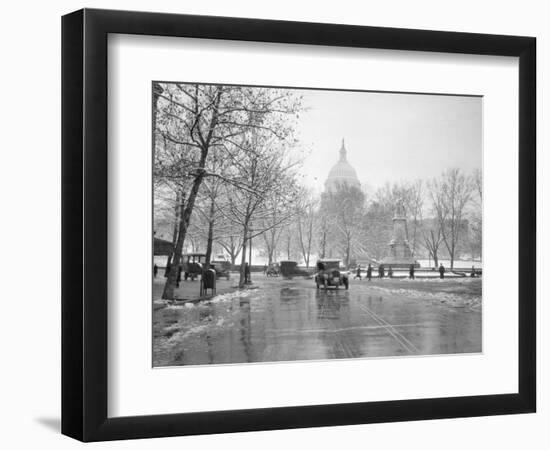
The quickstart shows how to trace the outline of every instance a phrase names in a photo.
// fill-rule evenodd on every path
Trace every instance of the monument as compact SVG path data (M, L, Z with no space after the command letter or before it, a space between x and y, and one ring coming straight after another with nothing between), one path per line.
M389 254L379 263L384 265L387 269L390 265L394 268L409 268L412 263L417 268L421 266L415 259L410 247L407 237L405 208L402 203L399 203L396 208L393 220L393 232L392 239L389 244Z

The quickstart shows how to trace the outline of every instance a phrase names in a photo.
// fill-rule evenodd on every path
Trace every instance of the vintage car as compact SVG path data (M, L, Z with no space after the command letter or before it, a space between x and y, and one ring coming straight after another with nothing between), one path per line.
M278 277L280 274L279 264L273 263L269 265L266 271L266 275L270 277Z
M210 267L215 270L216 274L216 278L220 279L218 278L225 277L228 281L230 278L230 272L231 264L229 261L216 259L217 260L212 260L210 264Z
M285 278L291 278L294 276L297 269L297 262L293 261L280 261L280 271L281 275Z
M285 278L291 279L297 276L309 277L311 275L309 271L302 268L298 267L298 263L295 261L280 261L280 274Z
M184 279L186 280L189 278L194 281L197 276L202 274L205 261L206 261L206 255L203 253L193 253L189 254L182 254L182 262L181 266L184 273Z
M349 278L347 273L340 271L340 260L334 259L324 259L317 262L318 271L315 277L315 281L318 290L322 286L326 289L329 287L333 287L337 289L341 286L345 286L346 291L349 287Z

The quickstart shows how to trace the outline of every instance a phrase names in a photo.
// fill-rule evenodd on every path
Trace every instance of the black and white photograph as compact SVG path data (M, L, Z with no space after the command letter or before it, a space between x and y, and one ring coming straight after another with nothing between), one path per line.
M533 0L507 2L466 0L449 6L435 0L376 2L223 1L187 2L134 0L30 2L6 2L3 11L3 119L2 186L3 284L1 449L83 449L147 449L253 450L366 448L412 450L545 449L550 419L550 389L540 389L550 374L549 274L550 184L550 128L540 114L550 108L550 30L546 3Z
M152 85L153 231L152 246L153 367L282 362L359 358L467 354L482 353L483 216L482 121L483 97L441 93L382 92L154 81Z

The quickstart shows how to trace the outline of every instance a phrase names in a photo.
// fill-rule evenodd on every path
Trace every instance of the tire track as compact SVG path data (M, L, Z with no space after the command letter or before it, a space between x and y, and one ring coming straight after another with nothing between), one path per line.
M417 354L421 351L408 339L404 336L396 329L384 319L365 306L357 302L358 307L389 333L406 351L412 354Z
M355 351L347 340L338 335L334 337L335 339L334 343L339 349L344 358L354 358L358 356ZM324 322L328 325L327 329L323 330L324 332L328 331L333 332L337 331L338 329L335 323L331 320L326 318L327 312L332 312L328 304L326 303L322 305L320 312L323 318Z

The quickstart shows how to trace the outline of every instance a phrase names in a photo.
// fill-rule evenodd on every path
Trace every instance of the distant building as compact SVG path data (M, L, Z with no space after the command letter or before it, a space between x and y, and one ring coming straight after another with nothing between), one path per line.
M353 186L359 188L360 188L360 183L357 176L356 170L351 166L347 160L347 151L344 143L344 139L342 139L342 144L339 153L339 160L331 169L325 183L325 192L334 192L338 186L343 185Z

